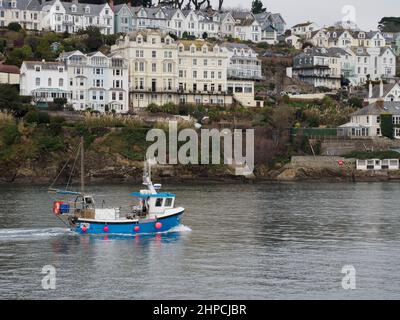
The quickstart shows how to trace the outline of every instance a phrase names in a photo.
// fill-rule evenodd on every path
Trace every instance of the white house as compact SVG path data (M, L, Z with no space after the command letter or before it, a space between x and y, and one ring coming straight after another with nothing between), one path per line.
M393 137L400 140L400 102L390 101L391 102L379 100L364 107L355 112L351 115L351 119L349 123L343 125L338 128L338 135L353 137L382 137L381 124L381 116L384 114L390 116L393 124Z
M41 30L41 19L42 15L41 6L38 0L0 0L0 27L7 27L10 22L15 22L19 23L24 29L29 30Z
M96 52L89 54L84 54L79 51L74 51L61 54L58 60L65 64L68 75L68 88L73 93L68 102L73 106L75 110L85 110L89 108L95 110L102 112L113 110L118 113L127 113L129 109L129 94L128 63L122 56L115 54L107 56L100 52Z
M232 16L235 20L234 35L235 38L238 38L243 41L251 41L256 43L262 41L262 30L261 25L251 12L233 12Z
M285 42L289 45L295 48L296 49L300 50L302 47L302 40L299 36L293 35L291 35L285 38Z
M129 90L127 61L121 56L117 54L106 56L100 52L96 52L89 54L84 54L78 50L72 52L62 53L59 57L57 62L35 61L24 61L21 67L20 74L20 94L26 96L32 96L35 102L53 102L55 98L65 98L68 104L72 105L75 110L83 110L90 109L102 112L113 110L118 113L127 113L129 109L128 96Z
M20 94L24 96L32 96L35 102L52 102L56 98L64 98L68 100L73 96L68 86L68 75L64 62L32 61L24 61L21 66L20 71Z
M81 29L85 29L90 26L94 26L99 28L102 34L114 34L114 13L111 7L114 2L110 0L111 6L107 3L103 4L91 4L79 3L78 0L74 0L71 2L62 2L59 0L53 0L55 1L44 2L42 6L43 15L42 20L42 30L51 30L57 32L62 32L75 33Z
M317 30L319 30L319 26L316 23L308 21L308 22L296 24L291 29L291 34L294 35L301 37L305 37L313 32Z
M227 73L228 79L246 79L259 80L263 79L262 74L262 62L258 58L257 53L252 50L249 46L245 44L233 43L225 43L221 45L222 50L227 52L229 57L229 63Z

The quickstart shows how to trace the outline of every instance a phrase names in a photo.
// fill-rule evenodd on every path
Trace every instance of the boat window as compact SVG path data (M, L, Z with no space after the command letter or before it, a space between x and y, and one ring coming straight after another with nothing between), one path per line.
M158 198L157 197L155 206L157 207L161 207L162 205L163 199L162 198Z
M166 198L165 203L165 207L170 207L172 204L173 199L171 198Z

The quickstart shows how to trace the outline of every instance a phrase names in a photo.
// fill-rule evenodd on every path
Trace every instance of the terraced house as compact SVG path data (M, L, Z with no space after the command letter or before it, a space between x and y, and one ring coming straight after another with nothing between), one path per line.
M79 3L78 0L74 0L71 2L62 2L59 0L53 0L55 1L44 2L42 6L43 15L42 20L42 29L58 32L76 33L79 29L84 29L90 26L99 27L101 34L114 34L114 13L112 9L113 5L113 1L111 0L110 3L100 4L91 4Z
M83 110L90 109L102 112L114 110L117 113L128 113L128 66L127 61L117 54L105 55L100 52L96 52L89 54L84 54L78 51L64 53L60 55L57 62L35 61L24 61L21 67L20 82L20 94L26 96L32 96L34 101L39 104L46 104L53 101L57 98L65 98L68 104L72 106L75 110Z
M130 1L129 3L125 4L115 5L113 9L114 9L114 22L115 24L114 29L115 33L128 33L133 31L134 30L134 26L136 26L136 15L134 15L131 9Z
M130 103L130 108L142 108L152 104L162 105L170 102L177 104L181 103L229 105L236 101L245 106L255 106L254 95L254 80L234 79L228 81L228 67L231 55L219 45L213 45L203 40L188 40L176 41L169 35L158 30L147 29L122 36L112 48L112 52L119 54L129 61Z
M24 29L29 30L41 30L41 17L42 15L41 6L38 0L0 0L0 27L7 27L10 22L16 22L20 24Z

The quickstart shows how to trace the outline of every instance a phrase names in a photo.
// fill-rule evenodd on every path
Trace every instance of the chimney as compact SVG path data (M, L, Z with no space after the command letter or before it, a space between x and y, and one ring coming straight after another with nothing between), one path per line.
M127 2L127 5L130 9L132 6L131 1L130 0Z
M108 3L112 10L114 10L114 1L112 0L108 0Z
M384 94L383 87L383 80L381 80L380 83L380 90L379 97L382 98Z
M365 99L366 100L363 100L362 106L365 107L369 105L369 101Z
M377 100L376 104L379 108L383 109L384 107L384 101L382 99L378 99L380 100Z
M373 88L372 81L370 81L369 84L369 98L371 99L373 95Z

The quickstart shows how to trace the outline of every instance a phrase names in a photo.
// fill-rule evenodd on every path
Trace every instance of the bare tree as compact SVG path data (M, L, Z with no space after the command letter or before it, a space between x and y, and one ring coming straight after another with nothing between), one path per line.
M191 2L194 6L195 11L196 10L200 10L203 4L207 2L208 2L209 4L210 0L191 0Z
M186 0L177 0L173 1L175 2L175 8L177 8L182 9L183 5L185 1ZM190 5L190 0L189 3Z
M224 0L219 0L218 5L218 11L221 11L222 9L223 4Z

